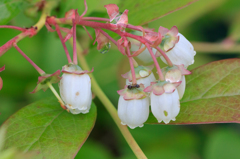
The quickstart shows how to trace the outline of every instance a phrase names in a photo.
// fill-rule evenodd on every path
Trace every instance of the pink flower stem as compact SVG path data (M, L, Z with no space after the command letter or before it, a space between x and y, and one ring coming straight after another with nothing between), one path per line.
M39 73L40 75L41 73L41 75L45 73L42 69L39 68L29 57L25 54L24 53L17 45L15 42L13 45L20 54L34 67Z
M60 29L58 25L56 24L55 23L56 30L60 39L61 42L65 51L67 57L68 63L72 63L72 61L68 51L65 42L64 44L64 40L60 31Z
M156 47L156 48L164 58L167 62L170 67L174 66L173 65L171 61L163 50L158 47Z
M160 67L152 50L149 44L145 44L154 62L156 68L159 76L159 80L161 81L165 81L165 79L163 75Z
M126 28L133 29L133 30L142 31L141 29L136 26L134 26L130 24L126 25ZM153 32L152 30L144 29L144 30L146 33Z
M131 70L132 78L132 85L136 85L137 84L135 70L134 71L133 57L129 57L131 56L129 46L127 46L126 49L127 49L127 53L129 60Z
M77 58L76 43L76 20L74 19L72 20L73 24L73 63L77 65L78 61L77 62Z
M109 22L110 20L106 18L90 17L82 17L81 20L92 20L101 21L105 21Z
M30 27L32 28L27 29L23 32L16 36L0 47L0 57L6 52L13 46L13 44L18 42L24 38L28 36L30 36L30 37L36 34L38 29L34 27Z
M81 25L82 25L94 28L99 28L109 30L116 33L122 37L124 37L123 36L132 38L137 40L144 44L147 43L152 44L152 42L141 36L134 35L129 33L120 31L121 30L115 29L113 28L112 24L107 23L103 23L92 21L87 21L81 20L76 24ZM57 18L49 17L47 20L48 23L51 24L57 23L58 24L72 24L71 20L70 20L66 18Z
M6 28L13 29L21 31L26 31L26 29L24 28L19 27L15 26L5 25L1 25L0 28Z
M110 36L105 32L103 30L99 29L100 32L110 40L117 46L117 42Z

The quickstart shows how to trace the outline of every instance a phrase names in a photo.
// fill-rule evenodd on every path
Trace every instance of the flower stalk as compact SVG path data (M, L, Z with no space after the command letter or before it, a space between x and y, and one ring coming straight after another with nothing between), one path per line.
M127 127L121 124L121 121L118 116L116 108L114 106L99 86L97 82L92 74L90 74L92 85L92 89L95 94L100 100L103 104L109 113L120 130L125 139L136 156L137 158L141 159L145 159L147 158L132 136ZM87 63L83 54L83 51L80 45L77 43L76 47L77 47L78 58L79 62L84 70L90 70L90 69ZM68 39L71 44L73 47L73 41L72 39Z
M146 44L146 46L153 60L158 73L159 79L161 81L165 81L165 79L160 67L153 52L152 51L152 50L149 44Z

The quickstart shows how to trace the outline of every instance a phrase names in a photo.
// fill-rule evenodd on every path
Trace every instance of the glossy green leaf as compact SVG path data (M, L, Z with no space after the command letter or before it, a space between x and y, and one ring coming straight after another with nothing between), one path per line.
M81 15L84 11L85 10L84 1L82 0L62 0L60 4L60 14L59 16L61 17L65 15L65 13L71 9L78 9L78 13ZM94 12L101 12L106 13L105 15L107 19L107 12L105 8L104 9L104 5L112 3L116 4L120 1L118 0L97 0L99 1L93 0L86 0L88 8L86 15L87 16ZM100 14L99 16L96 17L100 17Z
M128 15L129 19L129 23L135 25L140 25L148 23L152 21L160 18L168 14L187 6L192 3L198 0L180 0L182 1L176 0L147 0L149 1L143 0L133 1L127 0L123 0L120 2L119 9L121 11L125 11L123 10L127 9L129 10Z
M156 30L161 26L171 29L170 28L173 26L177 26L180 32L185 29L190 29L185 26L189 26L192 23L196 21L198 18L215 9L222 5L226 0L210 0L212 1L206 0L199 0L201 1L197 1L189 6L177 11L170 14L159 19L149 23L148 26L150 28L155 28Z
M56 98L49 98L31 104L23 108L19 111L10 117L4 124L8 126L6 137L6 143L4 148L15 147L24 152L33 151L37 152L39 154L35 158L49 158L53 159L66 158L74 158L80 148L86 140L90 133L95 123L96 117L96 107L92 102L91 108L89 113L85 114L74 115L62 109Z
M186 76L186 83L187 81L186 90L183 98L181 101L181 107L179 115L176 117L176 121L174 122L171 121L170 124L193 124L216 123L240 123L240 81L239 83L240 75L240 58L230 59L213 62L202 66L193 70L191 75ZM147 123L152 124L157 124L157 121L151 113Z
M0 0L0 13L1 11L0 18L0 25L6 24L7 23L18 14L21 10L23 6L24 0Z

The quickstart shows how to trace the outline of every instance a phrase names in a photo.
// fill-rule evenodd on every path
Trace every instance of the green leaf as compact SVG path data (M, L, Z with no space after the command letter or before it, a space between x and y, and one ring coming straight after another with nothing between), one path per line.
M0 25L6 24L7 23L13 18L21 11L23 6L24 0L0 0L0 13L1 11L0 18Z
M210 63L197 68L193 70L191 75L186 76L186 83L187 81L186 90L183 98L181 101L181 107L179 115L176 117L176 121L174 122L171 121L170 124L195 124L218 123L240 123L240 111L239 107L240 103L240 81L239 83L240 75L240 58L223 60ZM157 124L157 121L153 115L151 114L147 122L149 124Z
M62 0L60 4L60 12L59 16L61 17L65 15L65 13L71 9L78 9L78 13L81 15L84 11L85 10L84 1L82 0ZM97 0L99 1L93 0L87 0L88 12L87 10L86 16L88 16L93 12L104 12L106 13L105 15L107 19L107 12L105 8L104 9L104 5L108 4L113 3L117 4L119 0ZM101 17L100 15L96 17Z
M74 115L62 109L56 99L57 98L49 98L31 104L23 108L19 111L10 117L4 124L8 126L6 137L6 143L4 148L15 147L24 152L35 151L39 154L35 158L52 158L50 159L59 158L74 158L80 148L86 140L90 133L94 125L96 118L96 107L92 102L91 108L89 113L85 114Z
M120 2L119 9L121 11L125 11L123 10L127 9L130 11L128 13L129 23L135 25L140 25L145 24L160 18L168 14L178 10L189 5L190 4L196 1L196 0L149 0L148 1L144 0L133 1L127 0L123 0Z

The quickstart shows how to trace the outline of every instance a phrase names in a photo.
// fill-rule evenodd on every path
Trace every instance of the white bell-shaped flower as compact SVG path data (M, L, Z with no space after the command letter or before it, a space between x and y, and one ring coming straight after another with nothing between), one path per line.
M62 72L63 72L62 78L59 85L60 89L60 94L62 99L65 103L67 108L69 109L72 114L76 114L83 113L83 114L88 113L91 105L92 100L91 85L91 81L89 75L86 73L89 71L82 71L82 70L79 66L75 65L65 65L63 68Z
M122 122L120 122L124 125L128 125L131 129L133 129L137 127L142 127L144 122L148 119L149 113L149 99L150 98L146 97L142 99L138 99L126 100L122 97L124 96L120 96L118 103L118 115Z
M156 81L158 82L153 82L150 86L144 89L145 92L151 92L150 96L151 102L151 109L153 114L157 119L159 123L163 120L165 124L168 124L171 120L175 121L178 114L180 110L180 105L178 92L176 88L181 83L170 83L166 81Z
M164 121L165 124L168 124L170 121L171 120L175 121L176 119L175 118L178 114L180 110L180 106L179 97L177 89L175 89L175 91L171 93L164 93L161 95L155 95L152 91L151 96L151 109L153 114L157 119L159 123L162 121Z
M156 79L153 73L152 73L146 77L143 77L137 80L137 84L141 84L141 83L146 87L150 86L151 82L157 81L156 80ZM130 85L133 83L129 81L129 79L126 79L126 85Z
M124 89L118 91L119 96L120 95L118 103L118 115L121 120L121 122L123 125L127 125L131 128L133 129L136 127L142 127L144 122L148 119L149 113L149 99L148 94L143 91L144 87L143 84L135 84L137 85L133 85L130 87L126 85Z
M179 65L184 64L185 68L186 68L190 65L194 63L194 56L196 55L196 51L194 51L194 47L193 46L182 34L178 33L179 39L179 40L175 45L174 47L169 50L163 50L166 51L166 54L174 65ZM162 57L164 56L160 56L163 62L167 64L166 60Z

